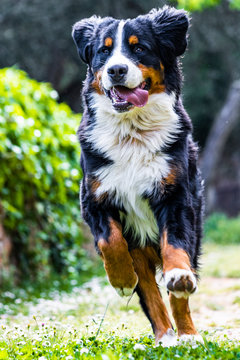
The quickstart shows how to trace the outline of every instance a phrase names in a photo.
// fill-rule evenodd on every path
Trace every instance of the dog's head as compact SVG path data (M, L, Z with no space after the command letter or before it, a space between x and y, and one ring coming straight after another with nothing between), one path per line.
M154 9L146 15L124 21L117 20L112 18L101 18L94 16L88 19L84 19L76 23L73 28L73 36L81 59L89 65L89 71L92 76L91 89L111 99L112 106L118 112L124 112L136 107L144 107L148 101L149 96L156 93L160 93L164 91L171 92L179 88L179 79L177 75L177 57L184 53L187 43L186 35L189 22L185 11L166 7L159 10Z

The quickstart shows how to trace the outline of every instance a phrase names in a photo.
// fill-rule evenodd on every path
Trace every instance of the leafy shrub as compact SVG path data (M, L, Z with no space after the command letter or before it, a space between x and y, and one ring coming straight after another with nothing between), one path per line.
M227 218L224 214L216 213L208 218L205 223L204 234L205 241L223 245L240 243L240 217L234 218Z
M18 267L23 278L32 278L43 279L50 274L51 270L68 273L73 275L88 265L80 261L83 253L81 246L83 239L80 227L80 216L78 200L79 182L81 175L81 171L79 167L79 154L80 150L75 133L80 120L80 115L75 115L65 103L58 104L56 100L58 95L49 84L38 82L29 78L25 72L12 68L0 69L0 212L5 230L11 237L13 245L12 260Z

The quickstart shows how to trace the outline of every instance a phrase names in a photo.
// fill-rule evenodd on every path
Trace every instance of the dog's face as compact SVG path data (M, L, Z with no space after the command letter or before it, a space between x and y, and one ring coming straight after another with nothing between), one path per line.
M187 43L186 38L186 34L188 27L188 19L184 11L166 7L159 10L152 10L149 14L132 19L124 21L117 20L112 18L99 18L94 16L76 23L73 28L73 37L78 49L81 59L89 65L89 70L92 76L92 81L91 86L92 90L111 99L112 106L116 112L125 112L135 107L143 107L147 104L149 96L168 90L168 77L171 78L171 69L176 67L176 58L184 53Z

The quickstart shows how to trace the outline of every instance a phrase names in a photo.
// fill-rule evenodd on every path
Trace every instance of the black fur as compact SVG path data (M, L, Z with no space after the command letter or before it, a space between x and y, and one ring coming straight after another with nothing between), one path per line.
M123 50L124 54L135 63L156 69L160 69L160 60L164 67L164 76L165 92L176 94L175 111L178 115L181 126L181 131L176 140L170 146L166 144L165 148L158 150L171 156L171 165L176 169L177 177L174 184L167 184L163 187L159 185L154 188L151 193L143 194L143 197L148 198L152 210L157 221L160 236L165 228L168 232L168 240L174 247L183 249L189 254L192 267L197 270L200 251L200 244L202 233L202 190L201 177L197 167L197 147L192 138L192 127L191 122L182 105L180 97L181 81L182 77L179 67L179 56L183 54L187 45L187 31L189 23L187 16L184 11L166 7L162 10L155 10L146 15L127 21L124 30L124 35L127 39L133 34L141 38L141 54L136 50L135 45L129 45L126 40ZM101 237L107 239L109 235L109 219L112 218L120 222L119 210L125 212L124 208L113 201L112 196L105 196L100 202L95 199L91 186L92 182L97 181L94 177L94 171L113 162L110 158L93 147L85 136L85 130L86 126L95 128L95 113L91 104L91 95L95 90L92 85L95 73L101 69L111 54L112 49L104 46L103 40L108 36L114 39L119 21L112 18L105 18L101 19L94 16L89 19L85 19L77 23L73 29L73 37L78 49L81 59L88 64L87 77L84 84L83 93L84 114L78 133L82 149L81 164L84 174L81 189L81 197L82 215L90 227L95 239L96 244ZM124 234L130 249L136 246L130 230Z

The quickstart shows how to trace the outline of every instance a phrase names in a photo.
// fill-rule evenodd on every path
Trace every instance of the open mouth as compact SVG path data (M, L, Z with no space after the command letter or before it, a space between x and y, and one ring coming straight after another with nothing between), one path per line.
M108 91L107 92L108 97L111 99L114 109L118 111L118 112L122 112L127 111L134 107L141 107L145 106L148 100L148 91L150 87L150 79L148 80L147 78L147 80L141 83L138 87L131 89L124 86L118 85L113 87Z

